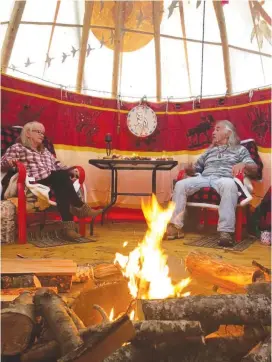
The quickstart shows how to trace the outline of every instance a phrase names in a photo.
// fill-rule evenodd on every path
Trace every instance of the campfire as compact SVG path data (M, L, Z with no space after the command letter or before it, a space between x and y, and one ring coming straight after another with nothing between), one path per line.
M167 208L162 208L153 195L151 202L142 206L148 227L143 239L136 248L126 255L117 252L113 265L104 264L93 268L91 283L80 294L72 305L68 305L54 288L37 288L34 294L26 291L1 311L2 337L2 356L20 356L21 362L73 362L98 361L111 362L128 361L203 362L268 362L271 354L270 326L271 318L271 270L254 261L252 267L237 266L225 262L220 256L194 251L187 255L185 264L190 276L179 280L172 280L169 273L168 257L162 247L162 240L173 211L174 204L170 203ZM210 284L211 295L196 295L193 289L194 282ZM99 275L111 275L108 281L94 287ZM95 312L101 319L92 319ZM128 242L124 242L124 251Z
M141 243L127 256L117 253L114 262L120 264L124 276L129 280L128 284L131 295L137 299L161 299L171 297L189 296L190 292L182 293L183 289L191 282L190 278L185 279L174 285L169 276L169 269L167 263L167 257L164 253L161 244L168 223L172 215L175 206L171 202L165 210L159 205L155 196L153 195L150 203L146 204L142 203L142 208L148 227L148 229Z

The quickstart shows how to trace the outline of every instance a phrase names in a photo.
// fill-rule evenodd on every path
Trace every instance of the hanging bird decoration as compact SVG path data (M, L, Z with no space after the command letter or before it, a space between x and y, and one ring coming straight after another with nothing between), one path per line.
M70 55L63 52L62 55L62 63L64 63L67 57L70 56Z
M254 27L253 28L251 35L251 44L256 36L257 41L259 44L260 48L262 48L264 39L271 45L272 45L272 36L271 29L264 19L258 22L260 23L256 23Z
M28 68L31 64L35 64L34 63L30 61L29 57L28 56L26 63L24 63L26 68L27 66Z
M95 50L95 48L91 48L89 44L88 45L86 52L86 56L88 57L91 51L94 50Z
M109 39L107 40L110 41L111 46L114 42L114 32L115 31L111 30L111 34Z
M138 29L144 20L148 18L146 16L145 18L141 8L140 9L139 14L138 12L136 18L137 22L136 27Z
M11 64L11 68L14 72L17 68L14 64Z
M45 63L47 63L49 69L50 65L51 67L51 61L55 58L50 58L48 54L47 54Z
M178 7L178 1L172 1L169 7L168 8L169 12L168 17L168 20L172 15L174 11L174 9Z
M100 13L101 13L104 7L104 1L102 0L100 0Z
M71 53L73 54L73 58L79 49L75 49L73 45L72 48Z
M100 50L106 43L104 39L104 35L102 33L102 38L100 42Z

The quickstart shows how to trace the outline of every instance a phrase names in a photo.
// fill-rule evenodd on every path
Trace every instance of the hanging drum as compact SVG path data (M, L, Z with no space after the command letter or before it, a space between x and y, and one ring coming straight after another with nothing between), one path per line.
M147 137L151 135L155 130L157 126L157 117L154 111L149 107L145 105L141 105L134 107L129 113L127 118L127 122L128 128L132 134L138 137Z

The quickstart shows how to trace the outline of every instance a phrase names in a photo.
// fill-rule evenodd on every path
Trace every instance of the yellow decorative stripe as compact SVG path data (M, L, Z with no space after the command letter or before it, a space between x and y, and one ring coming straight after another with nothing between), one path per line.
M145 157L152 157L156 156L160 157L164 156L171 157L182 155L197 155L202 153L207 149L205 148L205 149L195 150L191 150L169 151L154 152L136 151L129 151L113 149L112 154L124 155L129 156L137 154L137 155ZM55 144L54 147L57 150L72 151L87 152L91 152L105 155L105 149L101 148L97 148L81 146L76 146L60 144ZM271 148L268 148L258 147L258 151L261 153L271 153Z
M61 100L54 98L48 97L33 93L23 91L5 87L1 86L1 89L10 92L35 97L40 99L44 99L50 101L61 104L69 105L75 107L82 107L90 109L98 110L117 113L118 112L126 114L130 112L127 110L120 110L116 109L99 107L91 105L75 103ZM218 107L201 109L197 109L185 111L177 112L167 112L167 114L170 115L178 115L191 114L203 112L207 111L220 110L227 110L243 108L252 106L272 103L271 99L266 100L238 105L226 107L222 106L223 107ZM166 112L163 111L159 112L154 112L158 115L162 115L166 114Z

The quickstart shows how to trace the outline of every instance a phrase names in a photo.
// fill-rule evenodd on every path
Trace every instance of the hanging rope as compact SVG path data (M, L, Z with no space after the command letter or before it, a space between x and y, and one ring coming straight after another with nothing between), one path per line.
M204 56L204 44L205 26L205 15L206 5L206 1L204 0L203 3L203 16L202 33L202 46L201 63L201 83L200 94L200 98L202 98L203 80L203 74Z

